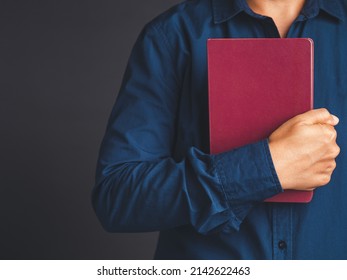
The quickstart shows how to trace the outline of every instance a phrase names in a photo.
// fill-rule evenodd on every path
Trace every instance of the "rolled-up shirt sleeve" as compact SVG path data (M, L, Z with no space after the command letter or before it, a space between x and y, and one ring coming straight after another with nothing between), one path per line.
M163 230L189 224L193 226L199 233L208 234L218 231L238 230L243 220L256 204L282 191L274 168L266 139L259 142L217 155L207 154L195 147L190 147L182 160L178 161L172 156L176 132L176 125L180 94L180 85L173 48L169 44L160 28L152 24L143 30L136 43L131 54L120 91L108 122L107 129L100 148L96 174L96 183L92 193L93 207L101 223L106 230L113 232L139 232Z

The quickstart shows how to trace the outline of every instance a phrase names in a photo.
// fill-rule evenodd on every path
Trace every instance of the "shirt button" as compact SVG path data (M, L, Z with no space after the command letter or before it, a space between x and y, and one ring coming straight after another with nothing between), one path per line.
M282 240L278 242L278 248L282 250L286 249L287 247L287 245L285 241Z

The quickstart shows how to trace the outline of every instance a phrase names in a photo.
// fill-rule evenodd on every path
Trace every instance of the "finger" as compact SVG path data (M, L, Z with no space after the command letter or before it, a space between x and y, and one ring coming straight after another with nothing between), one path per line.
M322 123L318 124L321 129L323 129L324 133L328 136L329 141L334 140L336 140L337 136L337 133L335 129L332 125L324 124L320 124Z
M304 124L312 125L313 124L328 124L334 126L338 124L339 120L336 116L331 114L328 110L324 108L319 108L321 109L314 109L300 115L299 116L301 120Z

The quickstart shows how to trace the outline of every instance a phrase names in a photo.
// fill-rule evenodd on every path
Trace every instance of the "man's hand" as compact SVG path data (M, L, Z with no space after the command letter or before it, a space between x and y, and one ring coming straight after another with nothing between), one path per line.
M338 124L339 120L336 116L332 115L325 109L316 109L297 116L289 120L272 133L269 139L269 144L270 150L277 174L283 189L308 190L312 190L316 188L327 184L330 180L332 173L336 166L335 159L341 150L336 143L337 134L334 126Z

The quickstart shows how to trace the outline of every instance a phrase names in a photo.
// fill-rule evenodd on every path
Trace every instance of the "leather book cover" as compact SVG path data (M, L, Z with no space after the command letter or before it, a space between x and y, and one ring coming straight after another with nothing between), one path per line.
M234 149L267 138L277 128L286 121L295 116L313 108L313 41L308 38L297 38L231 39L209 39L207 43L208 59L209 107L210 129L210 154L215 154ZM311 202L313 192L309 191L285 191L265 201L270 202Z

